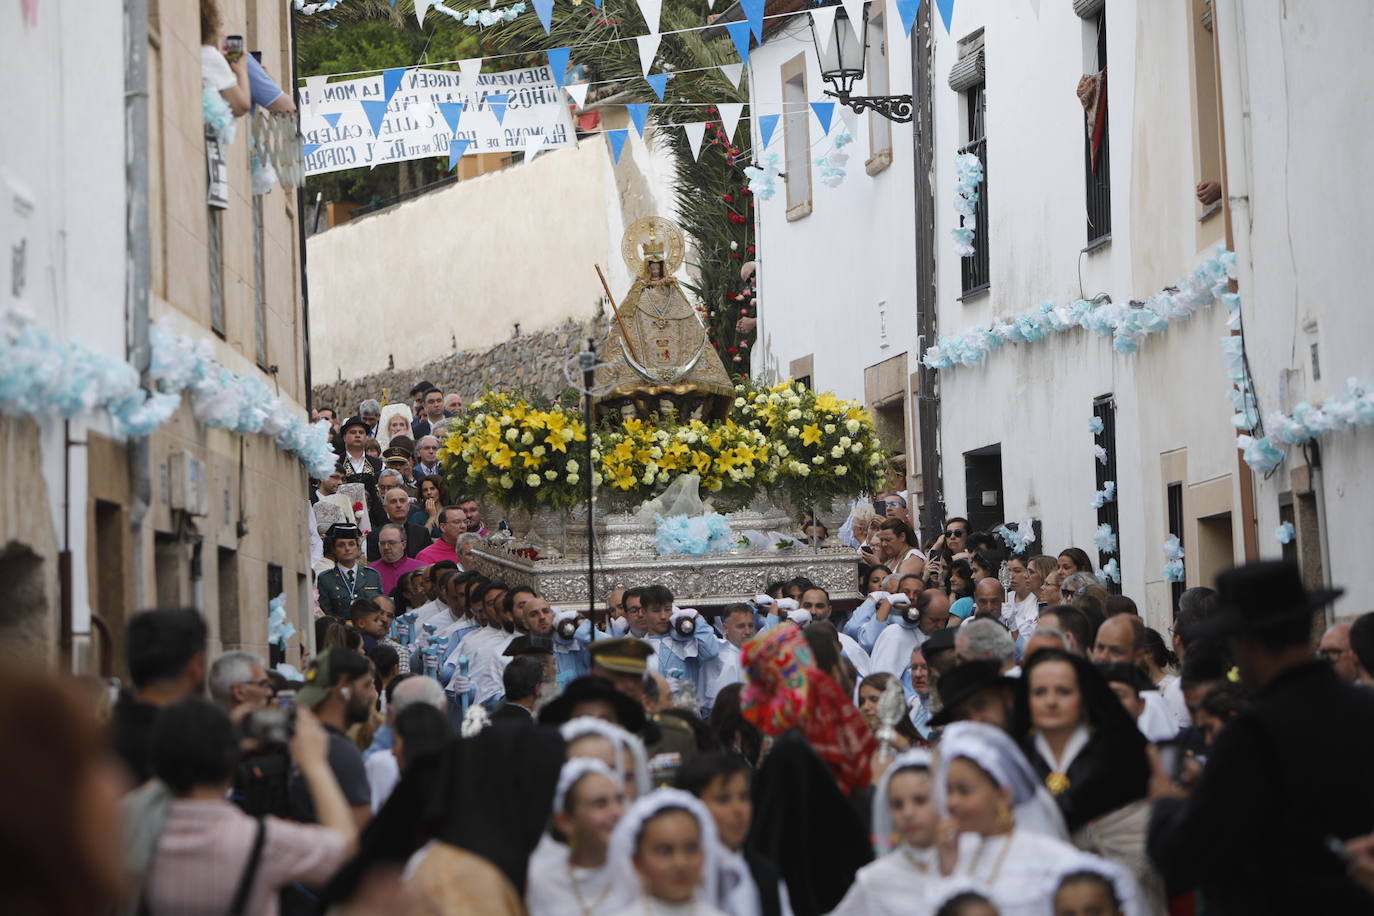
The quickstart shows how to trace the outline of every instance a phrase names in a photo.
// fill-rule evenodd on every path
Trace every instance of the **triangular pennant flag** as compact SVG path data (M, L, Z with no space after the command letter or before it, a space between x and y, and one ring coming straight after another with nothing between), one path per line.
M703 140L706 127L705 122L696 122L694 123L687 123L682 125L694 159L699 158L699 153Z
M725 26L735 45L738 54L742 63L748 63L750 51L750 26L748 22L740 21L726 23Z
M502 124L504 119L509 102L509 95L505 94L493 94L487 96L485 100L488 107L496 118L498 124Z
M618 129L606 131L606 135L612 150L614 162L618 165L628 134L628 129Z
M302 153L303 157L308 157L321 147L321 144L303 144L302 149Z
M750 30L758 41L762 44L763 36L763 23L765 0L740 0L740 5L747 18Z
M590 83L585 82L580 84L568 85L563 86L565 90L579 108L584 106L587 93L590 87Z
M307 119L313 118L317 104L323 100L328 77L324 75L306 77L305 83L308 96Z
M325 121L329 124L331 128L335 128L341 116L341 113L336 112L322 115Z
M530 162L542 151L546 141L546 137L541 134L531 134L527 135L525 145L523 150L526 163Z
M549 34L551 30L551 22L554 0L532 0L535 11L546 34Z
M461 158L472 141L465 139L455 139L450 143L448 171L452 171L455 168Z
M745 103L718 103L717 107L725 134L728 142L732 143L738 123Z
M662 38L661 34L655 32L651 34L638 36L636 37L641 65L643 74L647 75L657 51Z
M460 84L463 90L470 92L475 89L478 81L483 60L482 58L464 59L459 62Z
M364 110L365 116L371 127L374 138L380 138L380 129L385 118L387 102L379 100L359 101Z
M922 0L895 0L896 9L903 26L904 33L910 38Z
M650 34L657 34L660 29L660 23L662 0L638 0L638 5Z
M667 82L670 75L669 73L660 73L662 74L647 75L645 78L653 90L660 101L663 101Z
M431 0L415 0L414 7L419 25L423 28L425 16L431 5Z
M946 32L949 33L952 25L952 18L955 0L935 0L936 4L941 16Z
M758 124L761 142L761 148L766 148L770 143L780 116L778 113L758 116Z
M822 129L823 134L829 134L834 113L835 103L831 102L812 102L810 105Z
M744 67L741 63L722 65L718 67L732 87L738 88Z
M439 102L435 105L449 129L451 135L457 132L461 116L465 109L465 104L460 102Z
M383 71L382 75L383 77L384 101L389 105L391 99L402 84L406 72L406 68L390 68Z
M625 106L638 134L642 138L644 134L646 119L649 107L648 103L632 103Z
M865 5L866 0L840 0L847 15L850 27L860 42L865 41L864 28L863 28Z
M570 52L568 48L562 48L550 49L547 53L550 68L557 86L562 87L565 81Z
M813 29L817 40L820 53L824 55L829 52L830 47L833 42L833 30L835 16L838 5L812 7L811 12Z

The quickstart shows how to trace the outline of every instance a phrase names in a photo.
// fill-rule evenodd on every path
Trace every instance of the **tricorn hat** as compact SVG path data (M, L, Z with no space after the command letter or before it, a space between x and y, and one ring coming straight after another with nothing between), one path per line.
M959 706L983 690L995 687L1015 687L1017 680L1000 674L1000 665L994 661L976 660L960 664L941 676L935 685L943 708L930 721L931 726L944 726L953 720Z
M618 720L618 724L629 732L637 734L644 730L647 720L643 707L603 678L591 674L572 680L561 695L547 704L540 712L539 720L541 725L560 725L572 718L575 707L584 702L603 701L611 705Z

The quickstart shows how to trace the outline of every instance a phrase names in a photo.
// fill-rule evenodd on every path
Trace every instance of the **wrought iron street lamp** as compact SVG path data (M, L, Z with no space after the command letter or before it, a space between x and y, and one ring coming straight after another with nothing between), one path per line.
M911 94L884 96L854 96L850 93L855 81L863 77L866 59L868 10L865 4L862 22L856 31L843 6L836 10L828 43L822 41L822 36L817 34L814 19L810 25L823 79L835 88L825 92L858 113L869 109L894 122L910 122L913 117L913 98Z

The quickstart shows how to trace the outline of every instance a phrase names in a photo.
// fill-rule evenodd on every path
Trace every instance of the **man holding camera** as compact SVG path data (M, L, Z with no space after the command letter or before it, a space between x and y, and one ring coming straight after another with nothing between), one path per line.
M346 735L347 729L368 719L377 702L377 693L370 663L365 657L346 649L336 648L319 655L306 674L306 684L297 692L296 703L310 709L328 733L328 762L360 829L365 826L371 816L370 791L361 751ZM297 820L307 823L316 823L316 813L303 776L296 772L290 787L291 804Z
M912 651L927 641L934 632L944 628L948 621L949 599L940 589L928 589L919 593L914 603L910 603L906 595L900 593L892 598L894 613L890 616L891 625L884 628L875 645L872 657L872 671L886 671L900 679L909 665Z
M707 622L694 609L679 609L673 606L673 594L663 585L654 585L644 589L642 600L648 623L648 633L645 639L656 651L659 673L672 680L690 682L692 691L699 704L704 702L703 681L703 665L720 654L719 641Z
M587 646L595 636L591 620L579 617L575 611L553 609L552 641L557 670L556 681L560 691L574 679L591 673L591 658Z

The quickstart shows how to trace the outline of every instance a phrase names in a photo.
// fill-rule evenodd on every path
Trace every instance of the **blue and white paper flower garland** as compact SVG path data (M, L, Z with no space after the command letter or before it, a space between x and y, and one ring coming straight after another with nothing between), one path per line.
M1038 540L1033 527L1034 521L1030 517L1019 521L1015 530L1004 524L994 529L994 533L1005 543L1012 555L1018 555L1027 553L1030 546Z
M979 324L951 337L942 335L924 352L923 363L930 368L942 370L979 365L992 353L1009 343L1035 344L1050 335L1081 327L1097 335L1112 337L1114 350L1124 354L1135 353L1146 336L1164 331L1172 322L1184 320L1227 295L1227 283L1235 274L1235 256L1218 246L1214 254L1200 265L1191 275L1178 281L1176 287L1163 290L1143 302L1125 305L1106 300L1077 300L1070 304L1059 306L1046 302L1020 315L988 326Z
M776 180L781 174L778 167L780 160L778 153L768 153L761 157L757 166L753 165L747 167L742 170L749 180L748 188L757 200L766 201L772 198L776 192Z
M198 341L176 334L160 322L154 322L149 333L153 352L148 372L162 394L177 396L183 391L190 391L195 416L208 426L240 434L261 434L273 439L279 448L296 456L313 477L326 477L336 465L337 457L329 445L327 431L308 423L258 379L238 376L212 359L213 347L207 339Z
M1172 534L1164 541L1163 550L1165 558L1162 573L1165 580L1171 582L1185 582L1184 551L1179 538Z
M951 231L958 254L962 257L972 257L975 252L974 242L976 230L976 208L980 198L979 186L984 178L984 169L980 159L976 154L964 152L957 155L955 162L955 209L961 218L961 225Z
M1327 399L1317 407L1304 402L1297 405L1290 414L1275 412L1264 418L1267 435L1258 439L1248 435L1238 436L1237 443L1248 465L1258 473L1268 474L1283 462L1284 456L1281 446L1302 445L1326 434L1345 431L1363 426L1374 426L1374 384L1353 377L1348 379L1345 393Z

